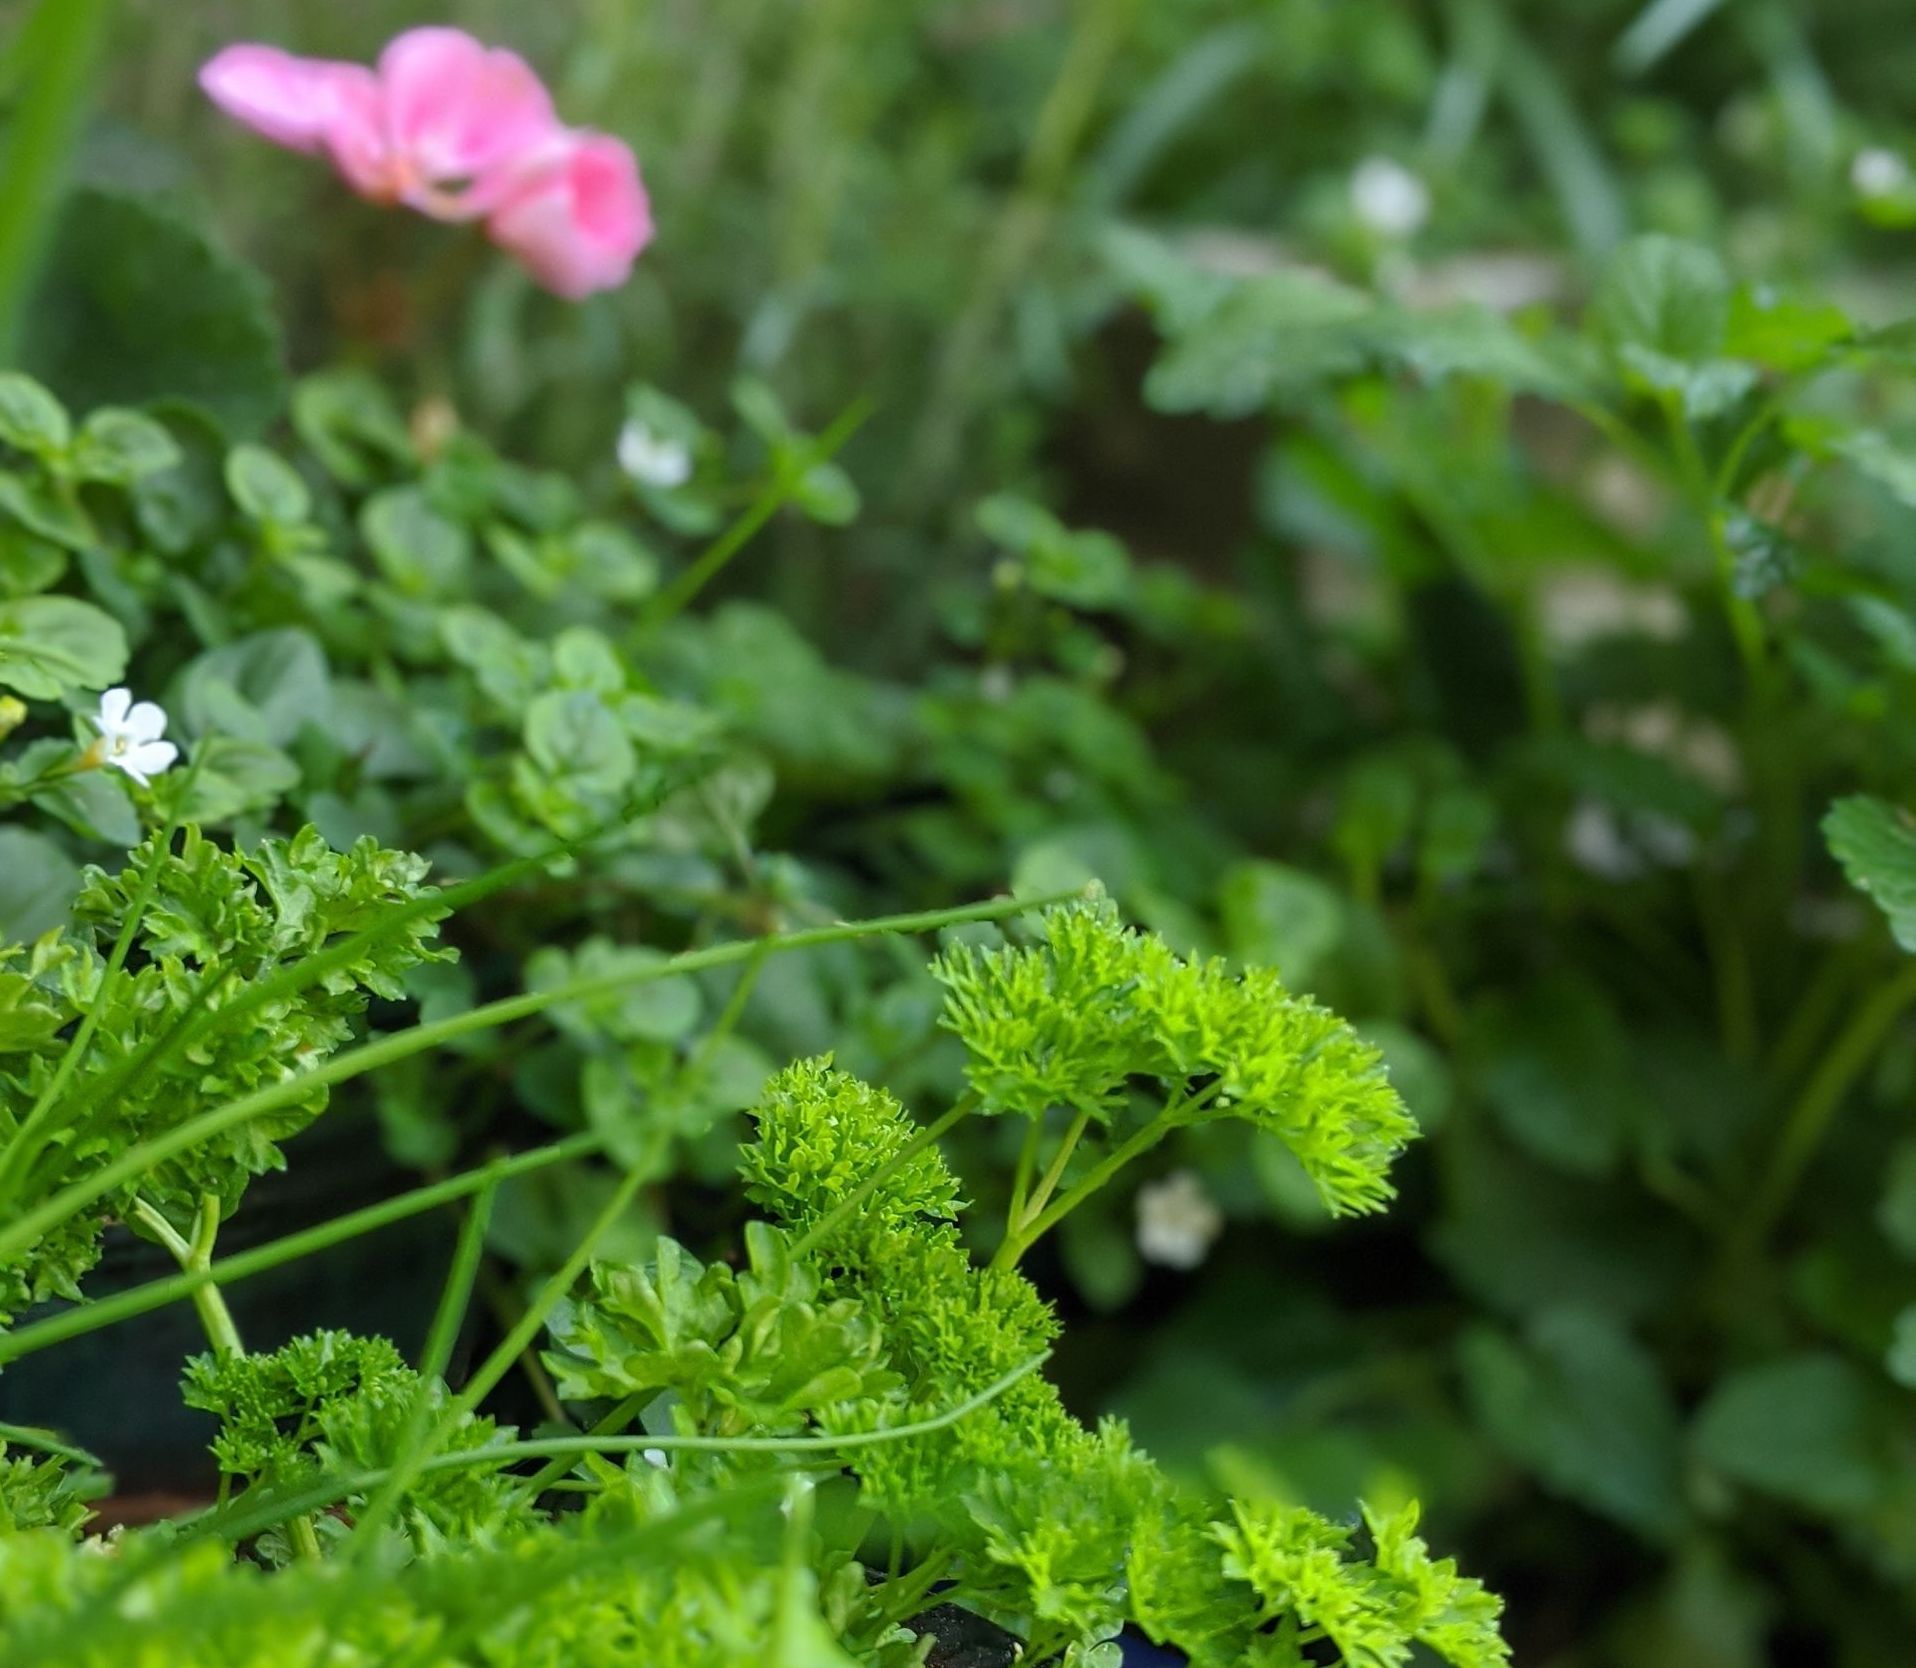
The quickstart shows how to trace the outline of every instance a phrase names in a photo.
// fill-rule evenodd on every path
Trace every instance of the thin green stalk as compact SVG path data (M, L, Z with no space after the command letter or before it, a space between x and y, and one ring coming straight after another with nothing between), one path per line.
M1695 870L1695 889L1703 936L1714 975L1720 1030L1725 1054L1731 1061L1745 1065L1754 1061L1758 1050L1759 1019L1749 958L1730 901L1725 895L1718 876L1703 865Z
M209 1196L201 1205L195 1236L191 1242L179 1234L161 1212L142 1197L134 1201L133 1214L174 1257L184 1272L197 1273L211 1268L213 1244L219 1221L217 1199ZM192 1299L204 1331L216 1355L233 1360L247 1353L217 1284L206 1283L193 1290Z
M1008 1234L1019 1231L1039 1217L1060 1183L1071 1158L1091 1124L1091 1113L1080 1110L1069 1125L1057 1151L1016 1221L1008 1224Z
M975 905L843 923L754 940L742 940L683 953L645 967L580 979L509 998L378 1038L314 1068L199 1115L165 1133L129 1148L91 1175L74 1182L0 1230L0 1262L19 1255L44 1233L161 1163L228 1130L308 1099L313 1093L465 1036L536 1016L559 1004L590 1000L640 984L748 960L761 954L782 953L891 933L922 933L966 922L997 920L1043 908L1078 894L1062 893L1039 899L1002 898Z
M480 1191L467 1211L420 1362L421 1385L397 1451L404 1456L413 1453L431 1421L433 1393L442 1379L469 1306L484 1249L484 1240L498 1183L493 1181ZM397 1505L405 1483L397 1474L373 1496L354 1523L354 1546L359 1550L376 1544L377 1535Z
M1857 1012L1829 1050L1789 1114L1766 1169L1736 1227L1733 1241L1738 1250L1751 1251L1759 1247L1781 1216L1808 1166L1821 1146L1843 1102L1873 1060L1892 1027L1916 1001L1916 964L1911 964L1889 981Z
M99 1458L88 1451L65 1441L52 1431L0 1421L0 1441L10 1446L20 1446L47 1453L67 1460L77 1466L99 1468L103 1465Z
M176 1231L162 1213L144 1199L134 1200L134 1214L178 1260L183 1271L195 1272L210 1268L220 1223L220 1204L217 1196L208 1193L201 1200L192 1240L187 1240ZM208 1284L195 1291L192 1299L215 1356L236 1361L248 1353L218 1286ZM288 1535L301 1558L317 1560L321 1555L316 1529L309 1514L301 1514L288 1521Z
M642 1412L644 1407L653 1397L653 1393L637 1393L623 1399L589 1428L588 1435L595 1437L618 1436ZM527 1494L534 1498L556 1484L570 1467L572 1462L569 1456L561 1456L551 1460L527 1480Z
M443 1378L470 1305L472 1291L477 1278L499 1180L491 1176L473 1199L465 1217L418 1369L427 1380Z
M1184 1127L1187 1115L1200 1109L1218 1094L1219 1086L1215 1081L1201 1090L1184 1092L1172 1098L1156 1116L1096 1164L1086 1175L1038 1216L1005 1239L992 1261L992 1268L1015 1268L1025 1252L1063 1219L1111 1181L1120 1171L1163 1141L1175 1128Z
M0 256L0 362L12 363L17 353L20 315L76 145L114 7L114 0L42 0L22 27L8 58L8 80L15 94L0 155Z
M804 473L838 452L870 416L875 404L863 397L843 412L800 458L778 469L750 505L670 584L661 591L641 616L641 633L650 636L683 611L781 509L792 500Z
M1077 0L1075 20L1057 73L1038 116L1022 162L1019 183L985 241L965 304L944 341L906 470L908 490L923 491L941 481L974 415L978 366L990 360L991 339L1009 297L1046 240L1071 176L1071 170L1129 17L1132 0Z
M414 1476L485 1466L504 1466L524 1460L552 1457L641 1453L649 1449L673 1452L835 1455L936 1433L949 1428L995 1401L1050 1359L1048 1351L1030 1358L972 1396L936 1415L899 1425L844 1433L783 1437L716 1437L661 1435L537 1438L433 1454L419 1461ZM234 1511L210 1527L228 1540L246 1539L297 1514L320 1510L384 1485L399 1468L390 1467L335 1474L288 1496L255 1502L255 1509Z
M419 1443L391 1471L381 1486L381 1498L396 1500L442 1448L461 1421L473 1412L535 1340L551 1312L572 1290L604 1235L614 1227L648 1177L644 1170L632 1169L624 1177L559 1269L545 1282L519 1319L475 1370L457 1395L453 1396Z
M521 1174L592 1154L603 1144L597 1134L583 1134L408 1192L239 1254L73 1308L0 1336L0 1366L40 1350L191 1297L204 1288L226 1286L430 1210Z
M791 1254L795 1260L814 1248L838 1227L908 1163L932 1146L960 1121L977 1109L977 1098L968 1095L919 1133L890 1159L867 1176L837 1205L803 1234L793 1245Z
M1029 1118L1015 1168L1007 1216L1008 1222L1016 1222L1023 1216L1028 1190L1034 1175L1042 1140L1044 1118L1042 1114Z
M1762 1080L1780 1090L1793 1083L1807 1067L1820 1040L1848 1000L1851 985L1880 951L1877 943L1866 936L1832 949L1812 976L1801 987L1790 1004L1790 1017L1763 1063Z
M1173 1126L1162 1117L1151 1121L1095 1165L1079 1183L1016 1233L1007 1237L992 1260L992 1268L1014 1269L1028 1249L1129 1164L1155 1147L1171 1133Z

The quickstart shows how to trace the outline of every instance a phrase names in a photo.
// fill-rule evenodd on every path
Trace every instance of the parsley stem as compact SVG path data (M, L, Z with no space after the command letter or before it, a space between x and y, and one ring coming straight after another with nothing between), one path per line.
M664 1451L830 1455L928 1435L947 1429L995 1401L1050 1359L1048 1350L1030 1358L973 1395L938 1414L900 1425L809 1436L767 1437L718 1437L663 1435L536 1438L432 1454L418 1459L414 1475L477 1467L504 1466L521 1460L563 1455L628 1454L654 1448ZM231 1542L248 1539L296 1514L311 1513L383 1485L398 1467L335 1473L289 1496L257 1500L250 1510L243 1501L231 1513L209 1513L198 1522Z
M192 1296L205 1287L223 1287L437 1207L505 1179L596 1152L602 1141L596 1134L583 1134L408 1192L241 1253L72 1308L0 1336L0 1365L74 1337L98 1330Z
M135 1197L132 1213L177 1260L183 1272L200 1273L211 1267L213 1245L219 1221L219 1201L210 1194L202 1202L192 1242L178 1233L164 1215L146 1199ZM204 1282L192 1292L192 1300L214 1354L226 1358L239 1358L247 1353L218 1285Z
M1091 1114L1080 1109L1069 1126L1057 1151L1026 1205L1017 1224L1017 1230L1021 1231L1039 1217L1060 1183L1070 1160L1090 1125Z
M648 1177L648 1171L636 1168L627 1172L591 1225L557 1271L549 1277L520 1318L470 1376L458 1394L452 1397L422 1438L408 1444L399 1463L385 1471L364 1522L376 1525L427 1467L459 1425L496 1386L524 1350L532 1344L553 1308L569 1294L603 1236L616 1224Z
M623 1399L591 1426L587 1434L594 1437L614 1436L622 1433L639 1414L654 1393L640 1392ZM535 1498L557 1483L571 1466L571 1456L558 1456L551 1460L528 1480L528 1494Z
M1026 1199L1042 1141L1043 1117L1042 1113L1029 1117L1016 1166L1007 1216L1007 1230L1022 1218Z
M0 1228L0 1263L16 1257L51 1229L175 1155L249 1122L311 1099L314 1092L466 1036L539 1015L560 1004L590 1000L638 985L774 953L794 951L893 933L923 933L967 922L990 921L1037 910L1079 895L1074 892L1039 898L999 898L972 905L831 924L771 937L733 941L683 953L640 967L575 980L495 1001L440 1020L384 1035L312 1068L200 1114L151 1139L126 1148L118 1156Z
M498 1184L494 1178L478 1194L466 1214L421 1358L419 1387L396 1451L403 1456L412 1454L429 1427L435 1399L469 1305L483 1253L485 1234ZM361 1549L374 1544L376 1532L390 1516L406 1483L398 1472L357 1517L354 1528L354 1548Z
M1152 1149L1218 1094L1220 1086L1215 1080L1200 1090L1185 1090L1170 1098L1156 1116L1097 1163L1080 1181L1002 1243L991 1264L993 1268L1015 1268L1026 1251L1056 1225L1109 1182L1130 1163Z

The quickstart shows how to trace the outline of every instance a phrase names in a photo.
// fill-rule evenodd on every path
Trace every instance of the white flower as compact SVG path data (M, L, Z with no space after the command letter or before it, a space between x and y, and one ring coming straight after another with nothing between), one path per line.
M1566 824L1564 836L1565 851L1575 865L1587 873L1601 879L1620 882L1639 878L1644 871L1643 862L1628 840L1619 821L1611 809L1600 801L1585 799L1578 803Z
M1202 1263L1224 1226L1223 1216L1195 1173L1184 1169L1140 1188L1136 1203L1136 1244L1145 1260L1179 1270L1190 1270Z
M1637 635L1664 642L1679 640L1688 629L1688 617L1678 593L1666 586L1627 583L1605 569L1574 568L1560 571L1544 582L1538 597L1542 628L1555 646L1572 652L1607 637Z
M1895 152L1884 148L1870 148L1858 152L1852 160L1850 175L1851 185L1860 196L1878 199L1899 195L1910 182L1910 170L1904 158Z
M1371 231L1386 238L1406 238L1415 234L1427 221L1431 206L1430 192L1424 181L1415 173L1390 158L1375 156L1366 159L1354 169L1350 179L1350 199L1355 216Z
M128 688L111 688L102 695L98 714L89 718L101 737L94 750L100 763L119 769L146 787L151 777L169 769L177 759L179 749L172 743L161 740L168 721L163 709L153 702L134 703Z
M655 1447L649 1447L641 1450L641 1456L646 1464L659 1469L669 1469L670 1461L665 1451Z
M626 474L639 483L661 489L671 489L683 485L691 477L693 465L690 449L680 441L657 434L635 419L627 421L620 433L617 446L618 462Z

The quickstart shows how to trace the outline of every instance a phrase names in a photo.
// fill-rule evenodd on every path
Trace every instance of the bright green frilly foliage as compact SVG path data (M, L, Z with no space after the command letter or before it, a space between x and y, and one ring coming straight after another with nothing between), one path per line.
M1013 1261L978 1262L965 1242L961 1185L932 1139L893 1096L815 1059L795 1064L766 1086L741 1168L747 1194L770 1215L744 1224L739 1261L704 1260L664 1236L644 1263L598 1262L545 1309L553 1385L589 1434L532 1473L530 1449L379 1338L320 1331L263 1354L230 1343L187 1364L184 1400L219 1421L211 1449L224 1483L211 1537L170 1528L124 1536L108 1557L77 1541L83 1509L59 1462L17 1462L0 1475L0 1497L25 1533L0 1538L0 1650L6 1660L116 1668L142 1640L192 1638L205 1668L289 1668L294 1662L638 1668L914 1668L932 1647L918 1620L936 1596L995 1622L1023 1643L1025 1661L1110 1668L1127 1624L1185 1652L1196 1668L1407 1668L1420 1645L1456 1668L1500 1668L1499 1603L1415 1538L1416 1509L1367 1514L1359 1531L1292 1505L1222 1498L1172 1479L1112 1419L1088 1429L1037 1371L1059 1335L1057 1315ZM1320 1011L1214 964L1186 964L1097 901L1050 910L1033 948L946 954L954 1025L993 1062L1015 1058L1004 1033L1063 1082L1094 1084L1114 1112L1126 1081L1154 1078L1170 1101L1157 1120L1176 1128L1180 1101L1287 1131L1300 1155L1369 1153L1368 1203L1405 1129L1373 1056ZM392 929L309 990L345 1004L394 990L406 965L432 953L410 870L369 846L342 858L310 839L228 860L192 835L181 853L156 843L115 893L96 878L82 906L104 922L134 908L142 865L156 864L139 936L152 965L207 969L243 953L256 974L381 917ZM308 1015L319 1053L343 1040L345 1011L319 1006ZM1004 983L1037 1015L1035 1027L1012 1033ZM239 1178L272 1149L222 1151ZM215 1539L222 1526L253 1558L235 1562ZM1063 994L1091 1024L1066 1034Z
M0 1131L12 1139L13 1165L0 1181L6 1197L36 1201L89 1178L125 1153L241 1096L292 1081L347 1044L369 999L401 997L409 968L453 955L438 947L424 859L363 840L338 853L310 826L289 839L267 838L250 852L227 851L190 826L176 839L151 835L117 875L88 869L69 926L0 956ZM131 1216L136 1199L186 1225L210 1195L229 1212L252 1177L285 1165L279 1143L305 1128L327 1103L323 1085L269 1114L236 1124L151 1165L133 1182L114 1187L0 1268L0 1307L12 1312L46 1296L79 1297L78 1281L97 1260L104 1223ZM266 985L272 976L350 940L355 947L315 980ZM123 966L110 972L111 946L128 920L137 922ZM82 1015L93 1024L84 1056L74 1052Z
M1138 1083L1155 1084L1165 1097L1164 1117L1179 1124L1229 1117L1244 1119L1285 1141L1333 1213L1374 1211L1392 1196L1387 1169L1417 1129L1387 1077L1380 1054L1333 1013L1288 991L1268 967L1235 971L1222 959L1185 960L1157 937L1128 930L1107 901L1095 900L1046 913L1037 946L991 950L963 944L947 950L932 970L948 991L945 1022L968 1050L967 1078L984 1111L1038 1116L1061 1105L1108 1124Z

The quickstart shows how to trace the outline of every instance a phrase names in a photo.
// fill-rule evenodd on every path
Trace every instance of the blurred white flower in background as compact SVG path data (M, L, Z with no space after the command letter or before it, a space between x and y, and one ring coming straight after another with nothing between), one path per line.
M1688 631L1688 615L1678 594L1666 585L1628 583L1603 568L1564 569L1548 577L1537 594L1542 627L1554 647L1570 652L1610 636L1639 636L1665 642L1678 640Z
M1858 194L1867 198L1884 198L1900 194L1910 183L1910 168L1902 156L1888 149L1877 147L1859 151L1852 160L1850 175L1851 185Z
M1611 881L1626 881L1640 877L1646 869L1643 861L1627 839L1614 812L1600 801L1586 798L1576 805L1564 828L1565 852L1579 869L1598 878Z
M1180 1270L1192 1270L1201 1264L1224 1228L1224 1217L1194 1171L1182 1170L1140 1188L1136 1202L1136 1244L1145 1261Z
M98 714L89 718L101 737L89 754L90 760L121 770L143 787L150 785L150 778L169 769L178 757L178 747L161 739L167 726L167 716L161 707L151 702L134 703L130 690L122 687L107 690L101 698Z
M692 457L689 448L680 441L656 434L638 420L628 420L620 432L617 447L618 464L628 476L641 484L667 490L684 485L692 473Z
M1385 238L1408 238L1421 229L1428 220L1431 208L1430 190L1420 176L1393 160L1379 155L1365 159L1351 172L1350 197L1354 214L1372 232Z

